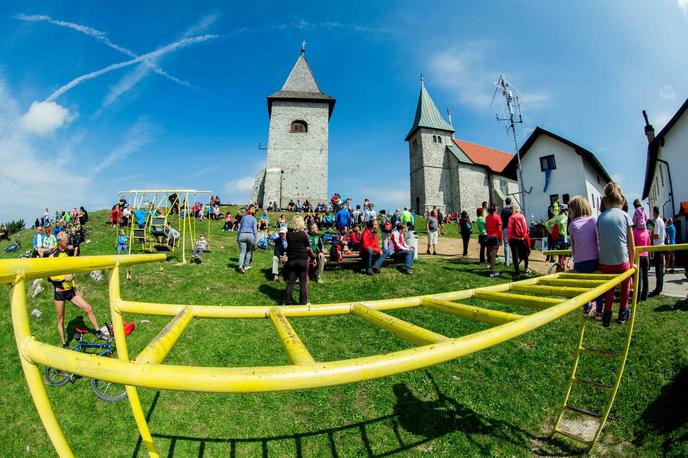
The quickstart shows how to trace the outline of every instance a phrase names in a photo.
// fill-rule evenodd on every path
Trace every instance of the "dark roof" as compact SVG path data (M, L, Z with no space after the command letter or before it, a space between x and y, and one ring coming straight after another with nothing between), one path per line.
M665 136L674 125L681 117L688 108L688 98L654 139L648 146L646 169L645 179L642 196L643 200L648 197L656 166L659 153L659 147L663 145Z
M304 53L302 52L291 71L281 90L267 97L268 109L270 116L273 101L278 100L301 101L322 101L327 103L329 108L329 116L331 116L336 100L321 91L313 75Z
M519 155L522 159L535 142L540 135L544 134L572 148L592 165L607 182L613 181L603 166L592 152L560 136L538 126L519 149ZM504 170L503 174L516 175L518 161L515 155Z
M421 90L419 95L415 117L411 128L406 136L405 141L408 141L415 131L420 128L423 127L452 132L456 132L441 116L436 106L425 87L423 80L421 78Z

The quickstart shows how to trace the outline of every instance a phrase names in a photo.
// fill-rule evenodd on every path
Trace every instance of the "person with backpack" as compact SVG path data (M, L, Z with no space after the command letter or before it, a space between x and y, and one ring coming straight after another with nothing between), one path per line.
M468 247L470 238L472 231L472 224L468 216L468 212L464 210L461 213L459 220L459 229L460 235L462 239L463 245L463 252L462 256L468 256Z
M382 247L385 248L387 240L392 231L394 226L391 218L387 214L386 210L382 209L379 213L380 213L380 227L381 239Z
M507 236L509 220L513 212L512 201L510 197L505 198L505 207L501 210L500 215L502 221L503 233L503 237L506 241ZM510 246L508 243L504 243L504 248L505 266L510 266Z
M516 281L520 279L520 260L524 261L525 272L529 273L528 264L530 247L525 244L528 237L528 227L524 216L521 212L518 204L513 204L512 213L508 220L507 237L506 243L510 245L513 257L514 273L512 280Z

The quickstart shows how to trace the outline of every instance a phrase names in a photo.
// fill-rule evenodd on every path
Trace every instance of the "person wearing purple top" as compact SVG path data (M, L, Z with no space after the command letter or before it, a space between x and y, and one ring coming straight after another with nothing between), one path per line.
M257 222L254 216L256 211L255 207L250 206L244 215L241 219L238 231L238 242L240 250L239 263L238 270L243 274L247 269L251 268L250 264L252 259L252 255L258 239L257 228Z
M598 237L598 231L595 218L591 216L592 210L585 197L579 195L572 198L568 204L569 214L571 221L568 227L573 256L574 270L580 273L590 273L596 271L599 266ZM601 295L596 302L596 313L601 316L603 305ZM592 312L592 304L589 303L584 306L584 315L589 316Z

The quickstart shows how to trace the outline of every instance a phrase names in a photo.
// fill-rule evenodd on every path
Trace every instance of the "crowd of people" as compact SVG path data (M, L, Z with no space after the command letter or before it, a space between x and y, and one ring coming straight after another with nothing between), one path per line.
M32 256L37 257L48 257L54 255L58 250L58 237L60 233L64 233L68 243L68 248L71 255L79 256L80 252L81 246L86 240L86 231L84 227L88 221L89 217L88 213L82 205L78 210L75 206L71 211L58 210L53 214L46 208L43 215L35 220L34 225L35 233L32 240Z

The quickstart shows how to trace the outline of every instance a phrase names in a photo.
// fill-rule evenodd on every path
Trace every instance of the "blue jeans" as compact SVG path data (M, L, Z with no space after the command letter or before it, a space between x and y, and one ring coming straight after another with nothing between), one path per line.
M374 266L378 269L381 267L387 257L392 257L396 261L404 260L404 269L408 270L412 269L413 265L414 257L414 252L409 250L410 251L399 251L392 254L391 255L385 252L379 257Z
M253 233L244 232L239 234L238 238L238 242L240 250L239 263L239 267L247 267L251 264L252 257L256 242Z
M510 248L509 243L504 243L504 249L505 265L508 266L510 265ZM508 229L504 228L503 229L503 240L506 241L507 237Z
M359 250L362 258L363 267L366 269L371 269L373 266L373 262L375 259L375 269L380 269L377 262L383 256L382 254L374 253L372 249L370 248L363 250ZM384 263L384 258L383 261Z

